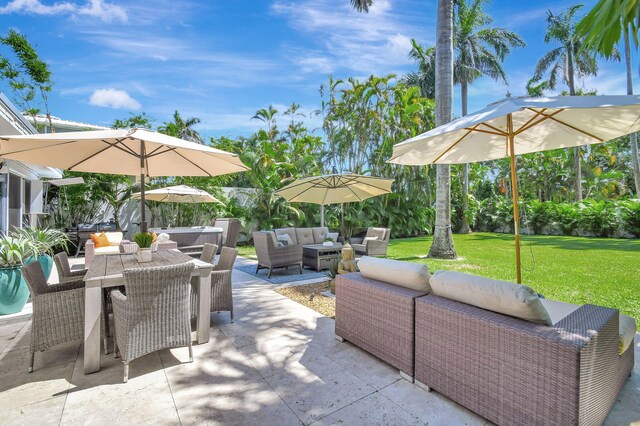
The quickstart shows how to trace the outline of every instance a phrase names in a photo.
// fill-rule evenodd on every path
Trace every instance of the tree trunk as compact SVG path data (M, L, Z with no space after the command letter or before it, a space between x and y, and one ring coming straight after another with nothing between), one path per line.
M463 213L459 232L462 234L470 234L471 229L467 219L467 212L469 208L469 202L468 198L469 194L469 164L465 163L463 166L463 177L462 200L462 207ZM461 84L461 90L462 116L467 116L468 92L468 85L464 80Z
M638 153L638 148L637 133L630 134L631 154L632 168L633 168L636 198L640 198L640 159ZM628 26L625 26L624 31L625 59L626 63L627 85L627 94L632 96L633 92L632 72L631 63L631 53L629 37Z
M437 12L436 39L436 125L439 126L452 121L453 87L453 0L439 0ZM437 164L436 191L436 213L433 243L429 251L429 257L452 259L457 257L454 247L451 229L450 206L450 166L445 164Z
M574 170L575 180L574 185L576 196L576 202L582 202L582 188L581 157L581 151L580 147L574 147L572 149L574 161ZM574 46L570 44L567 50L568 74L569 92L570 96L575 96L574 66L573 61L573 50Z

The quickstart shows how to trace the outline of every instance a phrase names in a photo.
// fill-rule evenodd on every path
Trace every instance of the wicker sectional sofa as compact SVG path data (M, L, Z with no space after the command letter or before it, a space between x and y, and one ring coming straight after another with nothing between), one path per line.
M339 275L336 281L336 338L349 341L398 369L402 376L428 389L432 389L497 424L512 425L552 424L563 425L599 425L604 421L626 379L630 376L634 365L634 345L622 346L619 322L623 317L614 309L591 305L577 306L556 302L545 304L553 321L552 326L536 323L491 311L450 299L365 277L362 273Z

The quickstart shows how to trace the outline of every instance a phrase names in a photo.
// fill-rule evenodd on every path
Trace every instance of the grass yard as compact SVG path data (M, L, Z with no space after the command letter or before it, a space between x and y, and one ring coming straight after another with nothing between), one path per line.
M640 322L640 240L632 240L601 238L538 236L523 236L522 252L523 282L549 298L561 301L579 304L591 303L616 308ZM508 234L476 233L468 235L454 235L454 242L459 257L455 260L439 260L426 258L432 237L423 237L391 240L389 250L389 258L427 264L431 271L443 269L455 270L503 280L515 281L515 256L513 236ZM240 255L255 258L254 247L239 247Z

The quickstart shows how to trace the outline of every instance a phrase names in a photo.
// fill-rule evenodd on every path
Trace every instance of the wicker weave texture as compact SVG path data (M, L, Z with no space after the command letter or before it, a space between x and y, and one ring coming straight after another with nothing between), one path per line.
M84 270L71 271L68 259L67 252L61 252L54 255L53 258L56 268L58 274L59 282L61 283L73 281L77 281L82 280L86 273L86 269Z
M22 267L22 273L31 293L33 309L30 349L31 353L48 349L59 344L82 339L84 331L84 285L82 281L48 285L40 264L36 261Z
M123 275L125 280L126 296L116 289L112 293L117 346L125 363L149 353L165 348L187 346L191 344L190 314L189 309L190 277L195 265L189 263L177 265L124 270Z
M552 328L506 316L440 297L430 295L416 299L416 319L415 376L417 380L495 423L506 425L544 425L601 424L615 399L620 375L619 359L610 357L617 347L617 310L589 305L585 305Z
M338 275L336 279L336 317L335 334L340 336L410 376L414 376L414 299L427 293L388 284L365 278L361 273Z
M261 267L274 268L292 265L298 265L302 267L303 248L302 245L296 245L280 247L275 247L271 233L272 232L266 231L253 232L254 243L259 264Z

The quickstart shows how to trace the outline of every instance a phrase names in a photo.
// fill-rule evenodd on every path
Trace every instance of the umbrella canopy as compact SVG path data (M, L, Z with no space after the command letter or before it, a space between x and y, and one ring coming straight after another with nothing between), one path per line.
M367 176L350 173L333 174L309 177L299 179L279 190L275 193L292 202L303 202L323 205L362 201L375 196L390 193L393 179L382 178L371 176ZM324 211L322 207L321 224L324 227Z
M156 189L145 192L145 198L149 200L161 202L186 203L222 203L206 191L184 185L177 185L179 186L174 186ZM131 197L137 199L141 197L141 193L134 193Z
M116 129L108 130L9 136L0 136L0 157L41 165L76 171L130 175L140 175L142 192L141 230L146 231L144 203L145 198L144 187L145 177L164 176L214 176L249 170L237 155L203 145L183 140L145 129Z
M576 96L507 98L492 104L484 109L431 130L394 146L392 157L388 162L407 165L421 165L438 163L449 164L475 162L510 157L515 233L517 282L521 283L520 246L517 177L515 161L515 155L554 149L573 147L604 142L640 130L640 96L627 95L623 96Z

